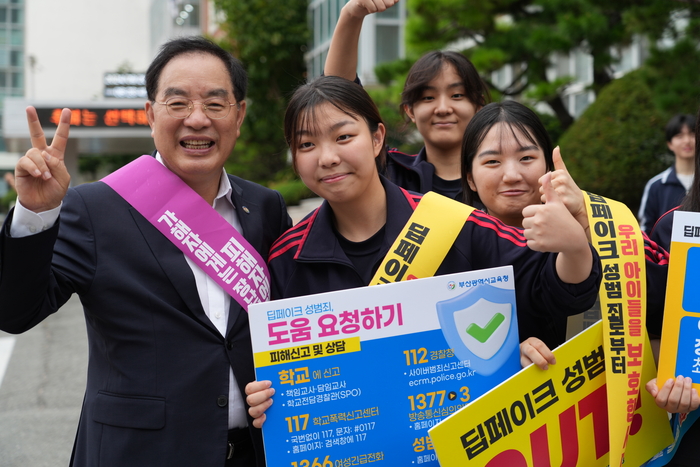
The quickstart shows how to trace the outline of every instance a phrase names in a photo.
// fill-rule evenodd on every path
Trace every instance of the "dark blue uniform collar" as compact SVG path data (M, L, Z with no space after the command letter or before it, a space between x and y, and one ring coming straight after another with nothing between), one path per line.
M670 167L670 171L667 177L660 182L665 185L674 185L683 186L683 185L677 175L677 172L675 168L675 164L674 164Z
M400 152L395 149L388 151L388 156L398 164L405 168L419 173L423 173L427 170L430 171L431 177L434 172L434 166L427 161L426 149L424 146L418 154L410 155Z
M324 261L344 264L352 266L351 262L342 250L334 232L333 225L334 219L332 210L328 202L324 201L311 222L304 242L300 247L296 257L297 261L309 261L313 262ZM385 190L387 203L387 219L384 238L382 244L381 253L382 257L386 254L414 211L406 195L421 196L403 190L384 177L380 175L381 182Z
M431 163L427 161L426 149L424 146L417 155L409 155L395 151L389 151L387 155L393 162L407 170L417 174L420 181L420 192L425 193L432 190L432 186L433 176L435 172L435 167Z

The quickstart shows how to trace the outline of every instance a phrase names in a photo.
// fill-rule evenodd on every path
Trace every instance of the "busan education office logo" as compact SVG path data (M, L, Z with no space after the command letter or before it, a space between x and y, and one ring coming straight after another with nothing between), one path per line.
M459 296L436 304L437 312L443 335L459 360L469 360L471 369L483 376L492 375L500 369L519 348L515 295L513 289L503 289L486 284L471 288ZM514 371L520 370L518 366Z
M449 281L447 285L448 290L454 290L456 287L456 283L453 281Z

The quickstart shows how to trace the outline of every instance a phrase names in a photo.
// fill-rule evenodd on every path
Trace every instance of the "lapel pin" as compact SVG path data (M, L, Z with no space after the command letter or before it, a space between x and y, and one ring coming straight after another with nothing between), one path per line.
M243 206L242 207L243 211L247 214L250 214L250 212L248 208L249 207Z

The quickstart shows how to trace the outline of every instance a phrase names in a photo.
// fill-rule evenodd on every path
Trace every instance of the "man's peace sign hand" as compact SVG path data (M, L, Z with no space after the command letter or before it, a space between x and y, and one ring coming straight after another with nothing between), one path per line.
M37 213L50 210L59 206L67 191L70 181L70 177L64 163L64 154L68 139L71 114L70 109L63 109L55 135L50 146L47 145L45 136L35 108L30 106L26 111L32 147L18 162L15 168L16 189L20 203L29 210Z

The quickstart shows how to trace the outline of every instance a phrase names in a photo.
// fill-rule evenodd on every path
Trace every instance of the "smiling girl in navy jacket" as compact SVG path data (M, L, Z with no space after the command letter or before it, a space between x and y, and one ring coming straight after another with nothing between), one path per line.
M417 154L407 154L393 148L386 152L386 163L381 172L394 183L406 189L421 193L432 191L462 202L462 192L460 166L460 152L462 136L469 122L476 112L490 101L490 94L487 86L472 63L460 52L435 50L427 53L415 62L408 73L401 96L400 109L408 125L413 122L425 145ZM399 0L350 0L342 8L334 30L324 67L324 74L343 77L351 80L355 78L358 60L358 43L364 19L367 15L379 13L395 7Z
M284 298L363 286L367 284L420 200L420 195L403 190L379 175L376 161L383 159L385 129L375 105L360 86L342 78L323 77L296 90L285 115L285 135L292 150L294 167L306 185L325 200L323 204L280 238L272 247L269 260L273 298ZM558 200L533 208L534 214L523 221L525 230L507 226L496 219L479 211L473 212L435 275L513 264L515 276L521 335L542 337L545 342L559 345L549 333L553 316L574 314L585 310L595 299L599 274L598 259L587 241L584 231Z
M292 152L294 168L307 186L326 201L276 241L271 248L269 259L273 300L364 286L368 284L382 260L420 201L421 195L406 191L380 176L377 168L384 156L385 129L375 105L361 86L343 78L328 76L298 88L289 104L285 117L285 134ZM532 215L523 220L524 229L506 226L497 219L477 210L472 213L435 274L439 275L509 265L513 265L520 337L535 336L554 348L564 340L555 330L559 317L583 312L595 302L600 278L600 265L597 255L589 245L584 230L552 191L548 203L532 208ZM250 384L246 390L253 417L260 416L269 405L263 381Z

